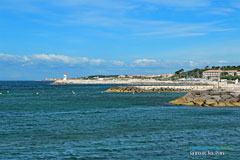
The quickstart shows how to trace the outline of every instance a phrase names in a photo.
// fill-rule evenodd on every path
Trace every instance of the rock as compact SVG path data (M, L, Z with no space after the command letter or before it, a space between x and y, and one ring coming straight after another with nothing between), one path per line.
M195 98L193 101L193 103L199 106L202 106L204 103L204 101L198 98Z
M194 93L195 96L199 95L199 96L203 93L200 91L196 91L191 93Z
M172 104L180 105L184 103L185 103L185 99L182 97L179 98L170 102Z
M193 101L194 99L194 95L191 93L189 93L185 95L184 98L186 102Z
M232 102L238 102L239 100L239 98L234 98L234 97L230 99Z
M214 99L207 99L205 102L206 105L209 106L213 106L217 104L217 101Z
M240 93L238 92L234 92L236 93L229 93L235 98L240 98Z
M216 96L211 96L211 98L217 100L215 101L220 101L222 98L218 95L214 95Z
M221 95L221 98L225 100L232 98L233 97L229 94L223 94L225 95Z
M209 94L214 96L215 95L220 95L222 93L218 91L210 91Z
M235 106L240 106L240 102L233 102L232 104Z
M198 98L204 101L209 100L207 99L211 99L211 96L209 95L203 95L205 96L200 96L202 97Z
M225 103L227 107L232 107L236 105L232 104L236 102L231 103L233 102L230 101L229 101L225 102Z
M217 104L218 105L214 107L225 107L227 105L223 102L220 102Z
M183 104L183 105L190 106L194 106L195 105L194 102L186 102L184 103Z
M236 92L232 92L220 89L210 89L212 90L202 91L192 91L188 93L184 96L170 102L170 103L175 105L200 106L223 107L227 107L225 106L231 107L235 106L240 107L240 93ZM117 87L114 87L107 90L107 92L133 92L131 93L138 92L185 92L190 90L192 90L187 88L185 89L184 89L180 87L158 87L154 88L150 86L146 86L142 87L138 86L121 86Z
M170 87L162 86L164 87L159 86L155 88L156 87L150 86L116 86L118 87L114 87L107 90L107 92L185 92L187 91L183 88L186 86L175 87L177 86L168 86Z

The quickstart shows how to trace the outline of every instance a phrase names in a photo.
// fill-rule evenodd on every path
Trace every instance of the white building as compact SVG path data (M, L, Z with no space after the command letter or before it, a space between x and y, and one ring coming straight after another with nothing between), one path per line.
M67 75L68 74L64 73L64 77L63 80L67 80Z
M221 76L222 75L220 74L225 72L229 75L234 76L235 74L239 76L240 76L240 72L236 70L206 70L208 71L204 71L203 74L203 78L208 79L220 79Z

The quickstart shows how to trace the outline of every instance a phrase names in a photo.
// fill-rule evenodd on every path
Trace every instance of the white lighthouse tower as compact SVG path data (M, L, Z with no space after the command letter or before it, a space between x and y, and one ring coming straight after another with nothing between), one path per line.
M63 80L67 80L67 75L68 74L64 73L64 77Z

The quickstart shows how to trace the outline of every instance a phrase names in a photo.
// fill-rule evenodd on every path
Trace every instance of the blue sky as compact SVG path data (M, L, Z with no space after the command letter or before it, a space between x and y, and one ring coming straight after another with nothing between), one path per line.
M239 65L240 57L240 33L239 29L240 19L240 1L236 0L168 0L170 1L162 0L0 0L0 80L32 80L43 79L46 77L62 77L63 73L67 72L70 77L83 76L98 74L158 74L174 72L180 68L187 70L208 65Z

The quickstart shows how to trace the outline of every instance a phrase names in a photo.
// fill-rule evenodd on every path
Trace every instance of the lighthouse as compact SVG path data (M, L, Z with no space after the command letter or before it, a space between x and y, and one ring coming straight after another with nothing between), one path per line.
M67 80L67 74L65 72L64 75L63 80Z

